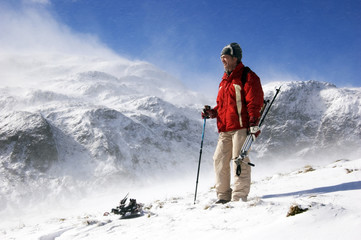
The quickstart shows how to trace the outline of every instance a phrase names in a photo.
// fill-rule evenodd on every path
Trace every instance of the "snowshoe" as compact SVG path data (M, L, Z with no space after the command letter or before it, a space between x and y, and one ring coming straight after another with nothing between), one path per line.
M138 217L143 215L143 211L142 209L143 205L136 202L136 199L130 199L128 204L126 204L128 194L127 193L126 197L121 200L120 205L115 208L114 208L110 211L115 214L121 215L121 219L130 218Z

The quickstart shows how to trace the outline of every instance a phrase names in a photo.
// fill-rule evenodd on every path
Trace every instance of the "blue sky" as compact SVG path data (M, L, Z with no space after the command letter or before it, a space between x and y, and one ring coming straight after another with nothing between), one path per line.
M184 82L189 87L199 91L209 85L219 84L223 69L219 57L221 49L230 42L238 42L243 50L243 62L257 73L263 82L278 80L314 80L331 82L340 87L349 86L361 87L361 78L359 74L361 67L361 0L353 0L338 1L332 0L283 0L271 1L249 0L237 1L157 0L132 0L128 1L116 0L91 1L87 0L26 0L7 3L14 8L32 7L48 13L58 22L68 26L73 32L92 35L120 55L130 59L145 60L174 75Z

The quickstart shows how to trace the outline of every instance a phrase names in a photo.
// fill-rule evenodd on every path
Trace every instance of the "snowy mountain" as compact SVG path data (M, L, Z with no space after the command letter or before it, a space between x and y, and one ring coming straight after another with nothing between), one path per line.
M361 155L360 141L361 137L361 88L339 88L329 83L313 81L301 82L270 83L264 87L267 98L270 99L272 90L277 86L281 86L281 92L272 109L267 119L258 143L255 147L260 159L278 158L281 156L286 156L290 159L294 158L307 159L324 159L329 161L331 155L333 159L344 158L350 158Z
M0 99L0 171L4 181L0 183L1 194L1 210L13 205L31 204L33 199L39 200L65 198L70 194L75 196L100 189L104 190L115 186L123 186L133 182L141 183L164 177L180 176L198 160L199 145L202 128L199 110L208 100L198 94L188 90L176 79L146 62L127 62L118 59L108 62L82 59L84 64L89 69L108 70L117 76L101 71L70 72L65 69L79 69L68 62L64 65L65 73L51 79L37 79L32 83L26 83L22 86L2 87ZM215 143L216 134L213 130L213 134L208 134L209 141L204 145L209 147L204 153L205 158L211 159L212 147ZM41 64L45 72L51 72L45 62Z
M145 184L154 180L176 179L185 175L195 175L198 161L202 123L199 112L204 104L212 105L215 101L185 88L177 79L147 63L127 61L120 59L109 61L85 57L70 61L63 57L52 64L41 58L33 65L31 58L22 58L23 64L33 67L32 80L20 85L2 87L0 99L0 170L3 180L0 185L1 196L0 201L1 210L14 206L30 204L36 201L67 199L69 195L74 197L96 191L125 186L130 183L140 183ZM328 83L311 81L305 82L293 82L271 83L264 86L265 96L269 99L273 96L275 88L282 84L281 92L270 112L259 138L253 146L252 161L258 165L271 160L278 164L295 159L317 159L332 156L331 160L360 156L359 140L361 136L361 90L348 88L340 89ZM212 172L212 157L217 139L217 134L214 120L208 120L202 158L202 172ZM47 74L41 76L42 71Z

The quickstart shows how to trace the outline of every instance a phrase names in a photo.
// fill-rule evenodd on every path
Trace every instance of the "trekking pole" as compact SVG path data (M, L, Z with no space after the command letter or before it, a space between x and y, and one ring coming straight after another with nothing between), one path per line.
M254 135L253 137L252 134L248 135L241 149L240 154L237 158L233 159L235 162L237 166L236 172L237 176L240 176L241 172L241 163L243 163L249 165L253 167L255 166L254 164L249 162L245 162L244 159L248 156L248 152L252 144L255 140L255 136ZM263 109L264 109L261 115L260 121L258 126L261 127L272 105L280 91L281 87L281 86L277 89L276 87L276 92L271 102L269 104L269 100L265 102L265 105Z
M205 131L206 122L206 118L205 116L204 121L202 133L201 143L200 150L199 160L198 167L196 182L195 194L194 201L194 205L196 201L197 191L198 183L200 168L201 159L203 144L204 135Z
M281 86L277 89L276 87L276 92L270 104L269 103L269 107L266 110L264 114L263 113L259 123L259 126L260 128L263 123L272 105L280 91L281 87Z

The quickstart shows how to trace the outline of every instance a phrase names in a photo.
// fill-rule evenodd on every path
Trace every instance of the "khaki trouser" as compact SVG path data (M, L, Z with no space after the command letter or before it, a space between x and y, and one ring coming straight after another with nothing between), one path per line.
M234 158L239 156L240 150L247 136L247 129L243 129L234 131L226 132L220 132L218 142L213 158L214 162L214 166L216 177L216 190L218 199L227 200L238 201L241 199L246 202L250 190L251 174L251 169L249 165L241 163L241 175L239 176L236 175L236 164L232 160L233 166L234 182L233 191L230 186L230 171L231 173L230 161ZM250 162L248 157L243 160L246 162Z

